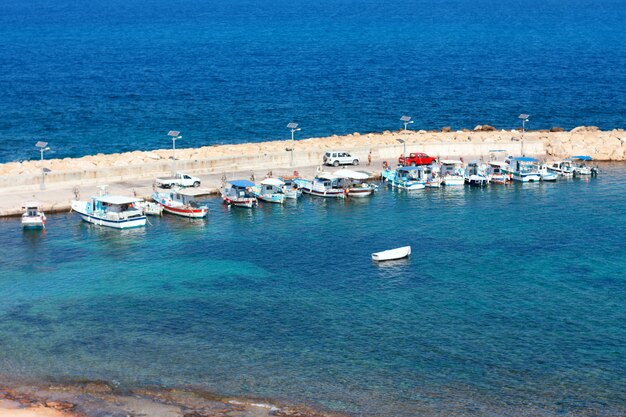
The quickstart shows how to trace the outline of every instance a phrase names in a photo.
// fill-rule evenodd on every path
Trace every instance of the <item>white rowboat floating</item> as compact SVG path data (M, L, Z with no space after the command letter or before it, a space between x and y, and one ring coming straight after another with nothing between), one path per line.
M383 251L374 253L373 252L371 256L373 261L381 261L394 260L403 258L408 257L411 253L411 246L407 246Z

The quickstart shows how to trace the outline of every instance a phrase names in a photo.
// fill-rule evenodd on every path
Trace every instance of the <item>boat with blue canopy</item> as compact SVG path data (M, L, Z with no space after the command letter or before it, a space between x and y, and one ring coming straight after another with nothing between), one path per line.
M538 165L538 160L531 157L525 157L512 157L508 158L508 164L504 171L508 172L511 176L511 179L515 181L526 182L539 182L541 178Z
M258 204L257 198L252 195L252 189L255 185L254 183L248 180L233 180L225 183L225 185L221 187L220 192L224 203L233 206L251 208Z
M394 169L387 169L383 170L382 175L383 179L393 188L397 188L410 191L424 189L428 180L428 174L424 166L401 166Z

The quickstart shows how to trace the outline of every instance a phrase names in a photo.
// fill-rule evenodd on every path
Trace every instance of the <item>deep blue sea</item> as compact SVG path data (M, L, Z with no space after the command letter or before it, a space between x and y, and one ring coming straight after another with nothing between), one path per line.
M462 128L488 123L500 128L518 127L520 113L530 113L529 128L572 127L584 124L608 129L626 126L626 8L623 0L315 0L145 0L141 1L33 0L1 0L0 5L0 162L38 158L33 143L43 139L53 148L47 158L171 147L166 133L171 129L182 131L181 147L289 138L287 122L298 121L303 129L299 137L399 129L402 114L413 116L415 129Z
M254 210L225 208L217 198L208 200L211 210L208 220L192 221L168 215L151 219L147 228L124 231L89 226L73 214L50 215L46 232L23 232L17 219L0 219L0 373L34 379L99 379L130 387L147 385L193 387L230 395L252 395L315 405L358 415L396 417L468 415L503 416L626 416L626 210L626 171L623 164L606 165L597 179L574 179L550 183L400 192L382 188L372 199L338 201L307 197L283 206L266 204ZM371 252L409 244L414 248L411 259L378 265L369 260Z

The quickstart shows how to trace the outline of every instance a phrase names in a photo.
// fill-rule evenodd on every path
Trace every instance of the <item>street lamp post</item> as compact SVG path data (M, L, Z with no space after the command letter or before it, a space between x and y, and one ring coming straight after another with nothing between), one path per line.
M404 131L406 132L408 129L408 125L414 123L414 121L412 121L410 116L405 116L407 115L400 117L400 121L402 121L404 125Z
M520 146L521 150L520 151L523 157L524 155L524 143L525 123L529 121L529 114L521 114L517 117L522 120L522 132L520 142Z
M48 142L38 141L35 145L38 149L39 147L40 155L40 160L43 161L44 157L44 153L45 151L49 151L51 149L47 146L48 144Z
M301 130L301 128L298 128L298 124L293 122L292 122L287 125L288 130L289 128L291 132L291 140L290 157L290 166L293 167L294 165L294 159L295 137L295 132Z
M175 144L177 139L182 139L182 136L179 131L174 131L172 130L168 132L168 136L171 137L172 141L173 148L172 161L172 174L175 174L176 169Z

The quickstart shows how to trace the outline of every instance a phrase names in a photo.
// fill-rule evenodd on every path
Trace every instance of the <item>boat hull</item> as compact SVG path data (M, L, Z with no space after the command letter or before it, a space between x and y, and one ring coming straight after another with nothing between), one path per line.
M208 216L208 208L180 208L172 206L169 206L161 204L163 210L168 213L180 216L190 218L202 218Z
M315 196L327 198L345 198L346 194L345 194L344 190L328 190L322 191L314 190L306 188L302 188L303 193Z
M384 251L373 253L371 255L373 261L379 262L384 261L401 259L410 256L411 252L411 246L406 246L402 247Z
M356 187L354 188L350 188L346 190L348 197L353 198L360 198L367 197L372 195L374 191L374 188L370 187Z
M145 226L146 222L146 216L135 217L128 219L113 220L100 217L96 215L90 214L74 209L79 215L83 221L100 226L113 228L118 229L127 229Z
M22 228L26 230L33 230L44 229L45 227L46 217L37 216L35 217L22 217L21 224L22 224Z
M230 206L234 206L246 208L252 208L258 204L256 203L258 203L256 198L248 198L232 199L225 196L223 196L223 201L224 203L229 205Z

